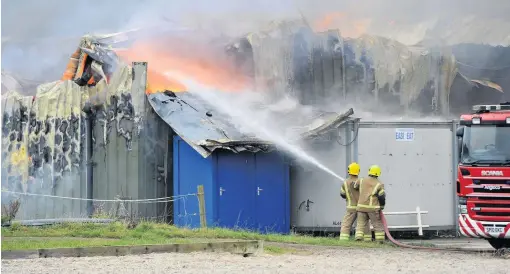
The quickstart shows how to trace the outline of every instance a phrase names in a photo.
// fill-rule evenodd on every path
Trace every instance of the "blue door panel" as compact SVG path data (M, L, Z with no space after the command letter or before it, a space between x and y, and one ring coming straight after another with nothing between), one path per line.
M204 185L206 193L212 184L212 167L210 158L204 158L185 142L180 138L176 137L174 140L174 195L183 195L197 193L197 185ZM200 219L198 214L199 210L197 199L192 197L179 197L174 202L174 223L179 226L194 227L200 227ZM212 209L212 202L205 203L209 210Z
M254 156L250 153L235 153L220 151L217 156L216 176L218 189L216 190L218 194L218 224L222 227L248 229L252 229L256 220L254 217L254 180L253 176L254 166Z
M282 156L275 152L271 153L257 153L255 156L255 165L256 169L255 176L256 180L255 185L256 196L255 203L257 223L257 228L260 232L267 233L288 233L290 229L290 221L288 217L290 213L288 205L289 201L288 180L288 167L284 162Z

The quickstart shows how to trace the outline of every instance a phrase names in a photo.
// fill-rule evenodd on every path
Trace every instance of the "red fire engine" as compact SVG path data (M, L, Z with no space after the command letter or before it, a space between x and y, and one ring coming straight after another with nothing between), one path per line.
M457 182L457 193L459 201L459 218L458 218L460 233L467 237L487 239L493 248L497 249L504 248L510 248L510 102L497 105L478 105L473 107L473 113L461 115L459 127L457 131L459 158Z

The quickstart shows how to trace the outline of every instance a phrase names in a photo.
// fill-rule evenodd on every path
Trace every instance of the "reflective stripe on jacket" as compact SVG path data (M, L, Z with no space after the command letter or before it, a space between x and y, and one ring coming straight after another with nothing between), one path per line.
M377 178L373 177L369 177L363 178L355 182L353 186L355 189L359 189L359 197L357 205L357 210L363 212L371 212L375 211L380 210L381 206L378 197L385 194L384 184L380 182Z
M357 180L357 177L351 176L349 176L344 182L342 185L340 192L343 198L345 195L346 202L346 207L348 212L355 212L356 210L357 204L359 197L359 191L354 188L354 185Z

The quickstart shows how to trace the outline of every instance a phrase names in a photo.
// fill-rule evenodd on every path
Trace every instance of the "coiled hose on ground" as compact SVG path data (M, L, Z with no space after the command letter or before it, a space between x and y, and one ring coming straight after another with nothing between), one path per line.
M445 248L432 247L420 246L412 245L401 243L395 240L391 235L389 231L385 217L383 212L381 211L380 210L380 215L384 230L387 237L392 243L400 247L404 248L417 249L433 251L452 251L456 252L473 253L477 253L484 252L481 250L474 249L472 250L459 248L455 248L451 247Z

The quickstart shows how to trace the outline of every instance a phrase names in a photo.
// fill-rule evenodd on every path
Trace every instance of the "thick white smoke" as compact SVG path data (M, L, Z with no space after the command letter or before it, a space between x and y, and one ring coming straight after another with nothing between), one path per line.
M474 42L510 45L510 38L508 37L510 2L494 0L487 1L467 0L442 1L438 0L419 1L397 0L367 0L363 1L347 0L341 1L327 0L319 1L303 0L259 1L237 0L196 1L160 0L63 1L55 0L42 1L32 0L19 1L13 0L4 0L2 4L2 67L27 79L54 80L60 77L69 56L74 50L81 36L87 33L103 33L123 31L135 28L145 28L149 32L156 26L172 27L183 26L202 29L212 32L234 35L259 29L269 21L290 18L299 18L302 14L312 25L332 12L342 12L345 18L332 26L348 33L360 19L368 19L366 27L362 31L387 36L409 44L417 43L429 36L435 36L436 40L449 39L453 42Z

